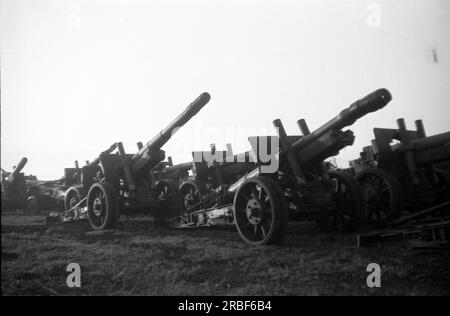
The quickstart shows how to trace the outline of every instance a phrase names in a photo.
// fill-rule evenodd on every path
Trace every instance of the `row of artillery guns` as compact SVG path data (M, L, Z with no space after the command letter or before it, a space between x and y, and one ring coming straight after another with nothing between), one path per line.
M252 150L233 156L231 145L227 145L227 151L217 151L215 145L211 145L211 151L192 152L193 162L172 166L170 161L156 172L160 178L169 178L180 183L182 203L182 211L179 216L169 219L168 223L176 227L195 227L205 225L234 224L243 240L251 244L268 244L276 242L287 228L288 221L297 220L314 220L323 230L343 232L357 230L365 211L364 197L358 182L346 172L333 170L325 160L338 154L340 150L353 144L355 138L352 131L343 129L354 124L358 119L387 105L392 98L388 90L380 89L352 104L327 123L311 132L304 119L297 120L302 135L287 135L282 123L279 119L272 121L278 136L256 136L248 138Z
M192 153L192 161L173 166L171 157L166 158L162 148L178 130L197 114L210 100L209 94L203 93L182 112L177 118L145 145L138 143L138 151L133 154L126 154L122 142L114 143L91 162L87 161L84 167L77 166L65 170L67 190L64 202L64 211L55 215L63 220L88 219L92 229L106 229L116 227L122 214L145 213L152 215L156 221L172 227L195 227L207 225L228 224L235 225L242 239L251 244L268 244L276 242L286 230L289 221L300 220L314 220L323 230L343 232L355 230L370 217L374 204L377 210L381 208L370 199L364 175L373 174L364 169L335 170L326 160L339 154L340 150L353 145L355 137L352 131L343 129L352 125L359 119L386 106L393 99L387 89L379 89L352 104L322 126L311 132L304 119L297 120L301 134L288 136L281 121L274 119L273 124L277 132L277 136L254 136L248 138L251 147L250 151L234 155L230 144L225 151L218 151L213 144L210 151L196 151ZM400 157L389 163L380 143L377 147L376 173L402 169L399 159L403 159L407 168L416 167L407 172L417 186L417 177L437 180L441 172L433 166L437 163L450 160L443 152L436 150L448 134L439 135L430 139L424 137L424 130L413 132L400 129L392 133L392 138L400 140L400 144L392 146L389 139L390 151L402 153L393 155ZM427 175L423 170L432 172L433 176ZM411 164L411 152L415 163Z
M450 131L427 137L422 120L416 121L416 130L408 130L404 119L398 119L398 129L375 128L372 146L365 147L360 159L351 162L351 168L337 171L326 159L338 154L340 150L353 144L355 135L350 131L341 131L344 127L349 126L366 114L382 108L392 99L387 90L381 89L356 102L348 109L312 133L303 119L297 121L302 135L287 136L280 119L272 122L278 133L278 137L248 137L253 150L234 156L230 143L226 145L227 151L217 151L214 143L209 151L193 152L193 161L173 166L171 161L158 171L159 176L179 181L184 215L175 220L175 224L187 227L231 223L235 224L243 239L251 243L272 243L277 237L269 233L272 226L267 223L268 219L274 220L273 227L277 227L276 218L281 219L281 232L286 228L286 220L314 219L324 230L350 231L362 226L369 228L401 227L406 225L416 228L426 220L426 230L413 229L414 233L422 239L431 240L427 245L447 247L450 235ZM255 196L266 182L275 186L275 191L268 195L282 201L281 216L269 215L264 217L263 207ZM265 151L269 142L275 143L279 168L274 173L260 169L267 162L254 154Z
M149 213L158 221L172 227L190 227L223 223L235 225L242 239L251 244L268 244L276 242L287 228L289 220L314 220L326 231L351 231L357 229L364 212L364 196L356 180L347 173L333 170L325 163L326 159L336 155L344 148L354 143L353 131L343 129L354 124L358 119L387 105L392 100L388 89L379 89L352 104L324 125L311 132L304 119L297 121L302 135L287 135L281 120L273 120L277 136L260 136L248 137L252 150L233 156L230 148L225 152L221 151L193 152L193 161L174 166L170 160L165 162L165 154L162 148L176 131L186 123L208 103L210 96L206 92L198 98L165 129L144 146L138 143L138 153L126 155L122 143L115 143L96 158L82 167L66 169L67 178L74 181L65 196L65 210L56 216L65 220L87 218L93 229L105 229L115 227L119 221L120 215L141 212Z

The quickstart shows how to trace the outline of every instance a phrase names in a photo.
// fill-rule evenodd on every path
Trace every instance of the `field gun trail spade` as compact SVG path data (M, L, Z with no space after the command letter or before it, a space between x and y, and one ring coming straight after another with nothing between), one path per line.
M137 154L126 154L123 145L119 142L113 144L96 158L80 169L80 183L71 186L67 191L65 197L65 211L59 214L65 220L69 220L87 217L92 228L97 230L116 227L120 214L127 214L142 212L153 215L158 220L162 220L179 212L181 208L181 199L177 182L168 179L162 180L152 178L152 170L165 159L165 152L161 149L170 139L174 133L198 113L209 101L211 96L207 93L203 93L185 109L182 113L145 145L139 143Z
M357 120L369 113L374 112L386 106L392 99L390 92L385 89L379 89L352 104L337 116L311 133L304 119L297 121L303 135L288 136L280 120L274 120L273 125L277 128L278 136L258 136L249 138L252 148L252 156L256 157L254 169L245 173L240 179L231 183L223 183L204 195L199 193L195 205L184 206L183 212L169 221L175 227L207 225L211 224L210 219L221 218L229 218L228 222L234 223L242 239L251 244L268 244L276 242L286 228L289 220L300 219L314 219L323 230L350 231L358 227L360 217L364 212L364 201L361 189L353 178L344 172L332 171L324 164L325 159L337 155L341 149L353 144L354 140L353 132L349 130L343 131L345 127L353 125ZM259 144L277 143L275 155L278 167L275 171L268 172L263 168L267 162L260 159L258 149ZM186 200L192 190L182 190L182 199Z

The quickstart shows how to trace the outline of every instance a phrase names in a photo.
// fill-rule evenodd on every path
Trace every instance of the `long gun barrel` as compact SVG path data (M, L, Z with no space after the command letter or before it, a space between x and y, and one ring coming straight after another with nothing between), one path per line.
M406 146L416 151L420 151L429 150L437 147L450 146L450 132L447 132L439 134L423 138L416 139L411 141L409 146ZM406 149L405 146L400 145L393 146L393 149L402 151Z
M315 141L325 134L330 131L337 131L342 129L345 127L353 125L358 119L369 113L374 112L386 106L392 99L390 92L386 89L378 89L365 97L351 104L350 107L344 110L337 116L316 130L295 142L292 146L293 151L297 151L307 146Z
M385 107L392 99L390 92L386 89L378 89L365 97L355 102L337 116L313 132L310 132L304 120L299 120L298 124L303 134L303 137L294 137L298 139L293 141L291 136L288 136L280 120L274 120L273 124L278 130L280 144L282 148L279 152L279 156L286 158L293 173L296 177L300 178L304 177L302 169L314 164L318 164L326 158L336 154L343 148L353 143L354 134L350 131L340 131L344 128L353 124L360 118L369 113L374 112ZM261 172L260 167L255 169L234 183L228 188L228 192L235 192L245 180L259 175Z
M186 162L188 163L183 163L176 165L170 166L164 169L164 170L166 173L179 172L186 172L192 169L192 162Z
M397 119L398 129L376 128L374 130L373 150L377 155L377 163L379 168L394 169L398 158L404 159L413 180L416 184L420 183L420 178L417 172L417 167L426 166L430 169L430 165L448 161L450 160L450 132L446 132L431 136L426 136L425 129L422 120L416 120L416 131L408 130L404 118ZM393 140L400 141L392 145Z
M87 165L92 166L94 166L98 164L101 160L102 156L104 156L112 153L117 147L117 143L113 143L108 149L104 151L97 157L92 161L89 163L87 163Z
M25 166L27 162L28 161L26 157L23 157L19 162L17 166L14 169L10 175L8 176L7 181L8 182L10 183L14 181L15 177L20 173Z
M446 132L444 133L422 138L412 140L407 144L402 144L402 143L392 146L393 152L406 153L411 152L417 165L421 165L434 164L450 160L450 132Z
M172 136L178 129L184 125L202 109L210 100L210 96L207 92L203 93L195 100L174 120L163 130L159 133L143 147L131 158L131 164L133 173L137 173L146 168L151 168L155 166L149 166L153 160L151 156L153 152L158 151Z

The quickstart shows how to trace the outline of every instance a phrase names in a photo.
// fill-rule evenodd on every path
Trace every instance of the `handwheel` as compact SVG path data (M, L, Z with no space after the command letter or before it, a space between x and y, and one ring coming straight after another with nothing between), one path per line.
M116 193L112 185L107 182L93 184L89 190L87 197L88 217L91 227L96 230L100 230L113 228L117 225L119 212L119 207Z
M390 220L398 218L402 214L404 200L401 185L397 179L390 173L382 169L371 168L363 171L356 176L356 179L360 184L363 190L365 202L365 212L364 217L368 224L374 224L378 226L383 226Z
M236 193L234 201L234 219L236 227L242 239L248 243L255 245L264 245L274 243L280 235L283 221L283 206L282 201L283 197L279 194L280 191L274 186L278 184L269 178L262 176L248 179L241 185Z
M181 214L182 210L181 201L181 196L180 191L176 182L172 180L160 180L156 185L157 195L159 204L159 208L158 212L156 216L159 220L163 220L172 218L177 216Z
M76 187L70 187L67 191L64 198L64 207L65 211L67 211L74 207L80 201L81 197L81 195L79 191Z
M324 213L319 218L318 225L325 230L331 230L339 232L348 232L357 230L359 226L362 215L364 211L364 199L362 191L357 182L349 175L342 172L330 172L329 174L332 187L332 197L335 202L335 209Z

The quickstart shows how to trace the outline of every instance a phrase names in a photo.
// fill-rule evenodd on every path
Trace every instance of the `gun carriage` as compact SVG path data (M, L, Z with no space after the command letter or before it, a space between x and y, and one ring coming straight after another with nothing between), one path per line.
M362 193L356 181L346 173L329 170L324 162L327 158L337 155L341 149L353 144L354 140L353 131L342 131L345 127L353 125L358 119L369 113L381 109L391 101L391 94L385 89L380 89L355 102L337 116L311 133L304 119L299 120L298 124L303 135L288 136L280 120L274 120L273 124L277 130L279 136L262 136L249 138L253 150L242 155L254 157L254 165L252 170L245 170L252 164L237 166L232 163L228 166L229 170L238 170L238 172L225 172L232 177L243 174L236 182L228 182L224 176L224 165L211 162L203 179L208 184L212 170L219 171L214 178L211 190L205 190L205 194L198 194L194 200L191 199L192 190L181 190L183 201L191 200L189 204L183 203L184 211L169 221L175 226L210 225L219 219L223 222L234 223L243 240L252 244L269 244L278 240L290 219L314 219L324 230L350 231L357 228L364 205ZM269 162L261 156L261 143L266 149L274 144L275 150ZM276 170L266 168L275 161ZM195 184L204 183L195 178ZM195 189L200 192L199 186ZM198 178L202 177L200 172Z
M165 152L161 149L178 129L184 125L204 107L209 101L211 96L207 93L203 93L194 101L171 123L144 146L138 142L138 152L134 154L126 154L123 145L119 142L113 144L106 150L101 153L98 157L81 168L77 167L72 170L66 169L66 174L73 175L68 179L79 179L80 183L74 185L67 190L65 198L65 211L61 215L65 218L72 219L87 217L92 229L105 229L114 227L117 223L120 214L128 214L138 212L144 212L152 214L158 221L171 216L181 210L181 200L178 185L175 181L168 179L161 180L154 177L153 171L165 158Z

